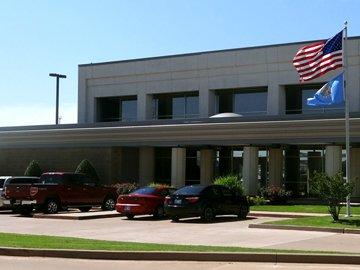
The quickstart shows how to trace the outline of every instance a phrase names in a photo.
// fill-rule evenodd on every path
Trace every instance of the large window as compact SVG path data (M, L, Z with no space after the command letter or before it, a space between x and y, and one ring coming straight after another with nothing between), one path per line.
M316 106L311 106L307 105L307 98L313 98L314 94L325 84L321 83L319 84L298 85L288 86L285 87L286 99L286 114L306 114L323 113L336 112L340 112L344 109L344 104L329 105L321 107Z
M188 185L199 184L200 182L200 151L191 148L187 148L186 151L186 183L184 184Z
M158 147L160 148L155 148L155 164L154 181L158 183L165 183L170 184L171 182L171 167L172 149L167 147Z
M178 119L197 118L199 115L199 99L198 92L191 92L189 93L163 94L154 95L153 104L153 119Z
M97 98L97 121L100 122L129 121L136 121L137 117L137 99L133 95L128 97L115 97Z
M262 115L267 113L267 88L248 88L246 89L240 89L220 90L216 90L216 109L217 113L233 112L238 114L245 115Z

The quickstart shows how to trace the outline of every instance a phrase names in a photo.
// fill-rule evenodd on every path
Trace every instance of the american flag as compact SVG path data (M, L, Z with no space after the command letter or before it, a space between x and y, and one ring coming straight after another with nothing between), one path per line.
M326 40L302 47L296 54L293 60L293 63L300 76L300 81L308 81L316 78L321 76L330 71L338 68L343 66L342 53L342 44L343 30L336 35L330 39Z

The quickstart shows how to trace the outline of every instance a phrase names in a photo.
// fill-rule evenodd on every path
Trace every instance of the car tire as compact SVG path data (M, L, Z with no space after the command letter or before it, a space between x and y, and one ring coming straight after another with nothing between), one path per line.
M78 209L82 212L89 212L90 211L92 207L91 206L87 207L83 206L85 207L79 207Z
M203 221L208 223L209 222L213 221L215 216L214 211L211 207L205 207L202 213L201 218Z
M158 206L153 214L153 217L157 219L165 218L164 217L165 215L164 208L161 204L160 206Z
M134 218L134 214L126 214L127 219L132 220Z
M241 205L240 208L238 215L238 219L243 220L245 220L249 212L249 207L245 205Z
M179 217L177 216L172 216L171 219L173 222L178 222L179 221Z
M33 209L33 207L27 206L22 206L17 209L19 214L23 216L28 216L32 213Z
M60 207L60 203L55 199L49 199L45 202L44 207L44 213L49 214L55 214L59 211Z
M111 211L115 209L116 201L114 197L109 196L107 197L106 197L101 207L102 210L105 211Z

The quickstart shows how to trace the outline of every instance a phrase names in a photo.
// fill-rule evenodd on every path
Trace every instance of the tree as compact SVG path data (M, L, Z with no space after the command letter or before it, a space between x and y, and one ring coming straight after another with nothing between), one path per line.
M85 159L80 162L75 171L75 173L81 173L86 175L91 179L97 182L99 182L99 178L95 168L94 167L90 161L86 159Z
M333 176L329 176L324 173L318 173L316 172L313 177L311 183L312 181L312 189L314 193L327 203L329 213L330 213L334 221L337 222L339 218L340 211L343 205L340 203L346 201L347 196L351 195L354 186L350 183L345 182L342 176L342 173L340 172Z
M41 169L39 164L36 160L32 160L27 167L24 173L24 176L31 176L40 177L42 173L42 169Z

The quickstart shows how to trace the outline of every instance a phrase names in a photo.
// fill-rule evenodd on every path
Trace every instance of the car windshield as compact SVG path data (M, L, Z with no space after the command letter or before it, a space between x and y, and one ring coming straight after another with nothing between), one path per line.
M206 187L202 186L186 186L180 189L175 192L174 191L174 195L200 195L200 194L204 189Z
M151 195L155 193L156 189L157 188L151 187L143 187L145 188L141 188L136 190L129 194L136 194Z

